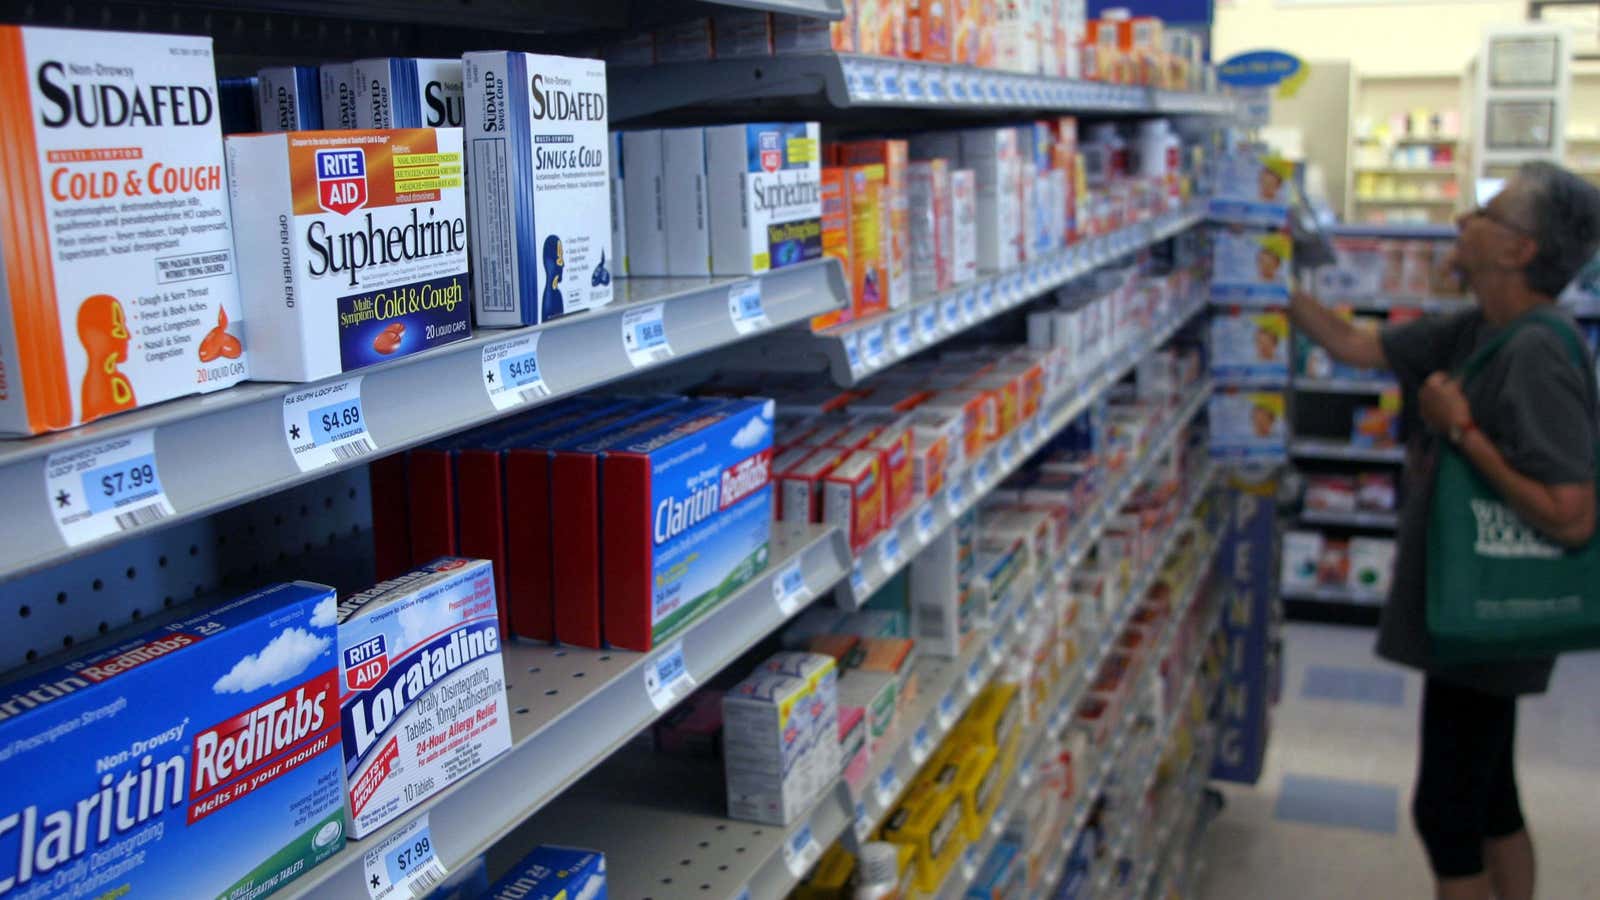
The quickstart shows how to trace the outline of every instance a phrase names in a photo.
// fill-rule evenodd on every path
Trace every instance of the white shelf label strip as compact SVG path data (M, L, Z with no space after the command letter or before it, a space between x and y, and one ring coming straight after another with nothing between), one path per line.
M635 369L669 360L674 356L664 325L664 313L663 304L655 303L629 310L621 317L621 330L623 346L631 364Z

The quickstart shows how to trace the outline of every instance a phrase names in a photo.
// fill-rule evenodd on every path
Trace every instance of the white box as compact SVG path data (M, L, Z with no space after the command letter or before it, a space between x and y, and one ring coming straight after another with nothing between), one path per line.
M318 69L314 66L263 67L258 73L258 120L261 131L268 132L315 130L322 129L321 92Z
M711 219L712 267L717 275L754 275L822 257L821 220L821 153L820 126L815 122L757 123L705 128Z
M803 725L808 731L803 762L810 795L815 798L832 785L839 775L841 762L838 728L838 664L833 657L822 653L787 651L776 654L765 661L761 667L769 671L803 679L808 683L809 701L796 709L803 717Z
M622 132L625 208L631 212L625 223L630 276L658 276L667 274L667 249L662 133L659 129Z
M624 180L623 132L612 132L609 137L612 160L610 184L611 247L614 273L622 278L630 274L627 235L627 209Z
M950 205L950 169L946 159L934 159L911 163L908 167L907 176L909 199L909 238L913 296L925 300L949 288L953 283L951 244L953 232Z
M340 713L351 838L363 837L480 768L512 746L493 573L488 561L446 558L348 597L337 606L341 685Z
M440 59L405 57L382 57L354 61L357 128L382 129L427 127L459 127L463 125L462 63L460 59Z
M1314 531L1291 531L1285 533L1283 539L1280 576L1281 590L1287 592L1315 590L1319 585L1318 568L1324 541L1322 533Z
M309 382L470 337L467 226L461 174L462 136L459 128L393 131L305 132L229 136L226 140L230 195L236 216L241 294L251 342L253 375L265 380ZM401 194L395 188L409 177L411 185ZM317 189L315 194L301 193L301 185ZM385 236L380 244L370 240L373 233Z
M970 129L961 133L962 166L974 170L976 183L977 267L985 271L1002 271L1016 266L1022 259L1022 218L1018 182L1020 163L1015 129L1008 127Z
M1349 578L1352 589L1364 595L1387 599L1392 579L1396 550L1395 540L1384 538L1352 537L1349 544L1350 573Z
M916 641L919 652L936 657L958 657L976 626L970 588L974 548L970 546L971 528L967 529L968 545L963 546L959 528L948 528L912 559L908 595L910 599L911 637Z
M320 95L322 115L321 129L329 130L352 130L357 128L355 69L354 62L324 63L319 68Z
M529 325L606 306L613 298L610 207L610 141L608 136L605 65L602 61L502 51L468 52L462 63L468 114L470 205L474 247L474 308L478 324L491 327Z
M667 245L666 275L709 277L711 248L708 216L707 175L704 129L700 127L663 129L661 134L663 181L663 199Z
M811 805L813 792L806 763L807 731L789 723L810 695L810 686L806 679L760 669L725 693L722 700L724 765L729 817L781 826L789 824Z
M955 284L964 284L976 280L978 260L978 214L976 173L970 169L959 169L951 172L951 227L952 231L951 252L952 277Z
M0 289L0 434L26 434L64 428L163 400L228 387L248 375L218 114L220 109L209 38L0 26L7 49L0 66L16 87L0 116L7 139L0 148L6 215L0 218L3 277ZM112 116L114 127L84 127L77 117ZM142 103L140 116L124 105L120 115L104 104L129 103L135 95Z

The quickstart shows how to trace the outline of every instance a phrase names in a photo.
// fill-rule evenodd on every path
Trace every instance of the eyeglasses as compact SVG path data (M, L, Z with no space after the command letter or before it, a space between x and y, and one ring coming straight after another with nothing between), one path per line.
M1479 217L1505 228L1525 237L1534 238L1532 230L1510 220L1486 205L1480 205L1463 214L1463 219Z

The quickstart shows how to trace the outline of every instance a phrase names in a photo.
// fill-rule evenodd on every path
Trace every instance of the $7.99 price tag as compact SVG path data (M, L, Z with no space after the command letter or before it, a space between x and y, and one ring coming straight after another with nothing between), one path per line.
M301 471L310 471L363 457L376 451L377 446L370 436L361 398L362 376L355 376L338 382L292 391L285 395L283 407L283 432L293 459Z
M426 896L445 878L447 870L437 856L431 837L427 812L362 854L366 890L373 900L406 900Z
M65 543L70 546L145 525L176 514L162 487L154 449L154 431L149 429L50 454L45 463L45 486L50 510Z

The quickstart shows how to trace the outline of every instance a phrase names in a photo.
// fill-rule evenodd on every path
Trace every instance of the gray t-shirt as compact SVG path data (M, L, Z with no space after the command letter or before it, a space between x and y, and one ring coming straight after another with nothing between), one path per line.
M1580 370L1566 342L1547 325L1527 323L1505 343L1464 388L1476 424L1517 472L1546 484L1589 482L1595 478L1594 458L1597 436L1597 401L1592 358ZM1377 650L1381 656L1459 684L1501 696L1545 691L1555 660L1527 661L1447 667L1433 663L1426 623L1426 540L1434 467L1441 439L1414 421L1404 473L1405 500L1400 519L1396 562L1390 597L1382 615ZM1381 335L1382 349L1402 388L1408 415L1415 415L1419 385L1436 370L1457 371L1477 349L1499 332L1476 309L1429 317L1386 328ZM1554 309L1576 336L1581 333L1569 314Z

